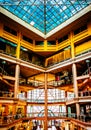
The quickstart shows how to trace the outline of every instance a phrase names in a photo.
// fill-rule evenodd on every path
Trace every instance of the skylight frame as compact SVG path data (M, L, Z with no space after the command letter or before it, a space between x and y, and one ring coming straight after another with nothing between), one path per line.
M91 4L91 2L88 1L90 0L81 0L83 1L75 0L61 0L61 3L60 0L52 0L53 3L55 5L50 5L49 3L51 2L48 0L43 0L45 1L39 0L41 1L37 0L32 0L30 1L29 0L26 0L26 3L25 0L12 0L10 1L15 1L17 4L18 7L19 5L21 10L22 8L20 7L24 7L24 11L23 14L19 15L20 18L27 23L30 24L32 20L34 23L35 24L30 26L32 26L46 35L49 33L61 24L68 20L68 19L72 17L82 10L89 4ZM2 6L3 7L11 12L12 12L10 8L9 7L9 6L13 7L16 6L15 4L11 5L9 4L13 2L11 2L5 5L3 3ZM27 12L29 13L31 10L30 11L29 6L31 6L32 6L32 10L34 8L35 9L33 14L31 15L31 14L27 14ZM57 18L55 14L59 8L59 10L62 10L62 13L59 13ZM68 15L67 14L67 9L70 13L71 9L70 7L71 7L75 10ZM52 19L51 15L49 18L49 15L47 11L49 11L49 8L51 13L53 17ZM74 4L76 1L79 6L79 8L74 5L73 6L73 2ZM62 6L59 4L63 4L65 8L65 9L59 6ZM39 10L37 11L38 17L35 16L37 15L33 15L36 14L36 13L37 8ZM7 0L0 0L0 4L3 1L9 1ZM11 9L13 10L13 13L15 13L15 10L18 8ZM44 9L40 8L40 3ZM66 1L68 4L67 6L64 2ZM28 20L27 17L30 15L29 19L30 18L32 18ZM62 17L64 16L64 19L61 20L61 16ZM56 5L55 6L59 7L58 9L53 6ZM29 5L27 4L27 1L29 1ZM26 8L24 4L26 4L27 8ZM52 13L51 10L52 9L54 10ZM18 12L16 12L16 15L18 15ZM42 14L46 15L42 17ZM46 12L46 14L44 14L45 10ZM83 2L86 1L87 1L87 3ZM31 1L34 2L32 4ZM23 5L20 3L24 3ZM50 24L50 20L51 18L51 22ZM43 12L43 13L39 13L41 12ZM69 4L70 2L70 6ZM36 9L35 7L36 5ZM60 15L62 15L63 14L63 16ZM48 15L48 19L47 17ZM42 21L43 19L43 23ZM46 3L46 6L45 4ZM8 7L5 7L6 6ZM40 12L39 11L40 9ZM60 19L59 17L60 16ZM37 20L34 20L35 19ZM48 4L48 6L47 5Z

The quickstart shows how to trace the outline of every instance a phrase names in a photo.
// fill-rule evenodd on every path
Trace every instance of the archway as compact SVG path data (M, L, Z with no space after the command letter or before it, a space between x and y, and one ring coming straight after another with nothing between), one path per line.
M38 113L38 117L43 117L44 115L45 110L44 109L42 110ZM49 118L51 115L52 117L56 115L52 112L52 111L48 109L48 114Z

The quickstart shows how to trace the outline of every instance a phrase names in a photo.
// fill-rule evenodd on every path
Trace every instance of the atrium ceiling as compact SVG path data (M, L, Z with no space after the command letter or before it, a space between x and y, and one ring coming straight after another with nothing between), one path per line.
M72 17L85 8L89 5L91 4L91 0L0 0L0 6L11 13L16 16L22 20L26 23L35 28L41 32L45 35L63 23Z

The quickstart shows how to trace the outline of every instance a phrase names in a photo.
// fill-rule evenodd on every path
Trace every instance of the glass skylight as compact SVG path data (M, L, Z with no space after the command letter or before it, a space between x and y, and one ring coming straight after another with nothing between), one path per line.
M39 30L45 34L46 34L70 18L81 10L86 7L90 4L91 4L91 0L0 0L0 5L7 10L18 17L32 26Z

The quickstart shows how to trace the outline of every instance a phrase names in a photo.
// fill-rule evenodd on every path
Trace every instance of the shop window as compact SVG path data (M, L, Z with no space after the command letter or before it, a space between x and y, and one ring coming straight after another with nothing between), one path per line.
M16 50L17 44L14 43L5 39L1 38L0 39L0 45L1 43L0 49L3 53L3 51L7 54L9 54L15 56L16 54Z
M28 49L21 46L20 51L20 58L26 61L29 61L29 54Z
M13 29L9 28L8 26L4 26L4 29L5 31L14 35L17 36L17 32Z
M44 45L44 42L42 41L37 41L36 40L35 45Z
M68 35L66 35L64 36L59 39L58 38L58 43L62 42L68 39Z
M85 25L79 28L74 31L74 35L78 34L83 31L87 29L87 25Z
M48 45L56 45L56 41L48 41Z
M33 40L23 35L23 40L24 40L30 43L33 43Z

